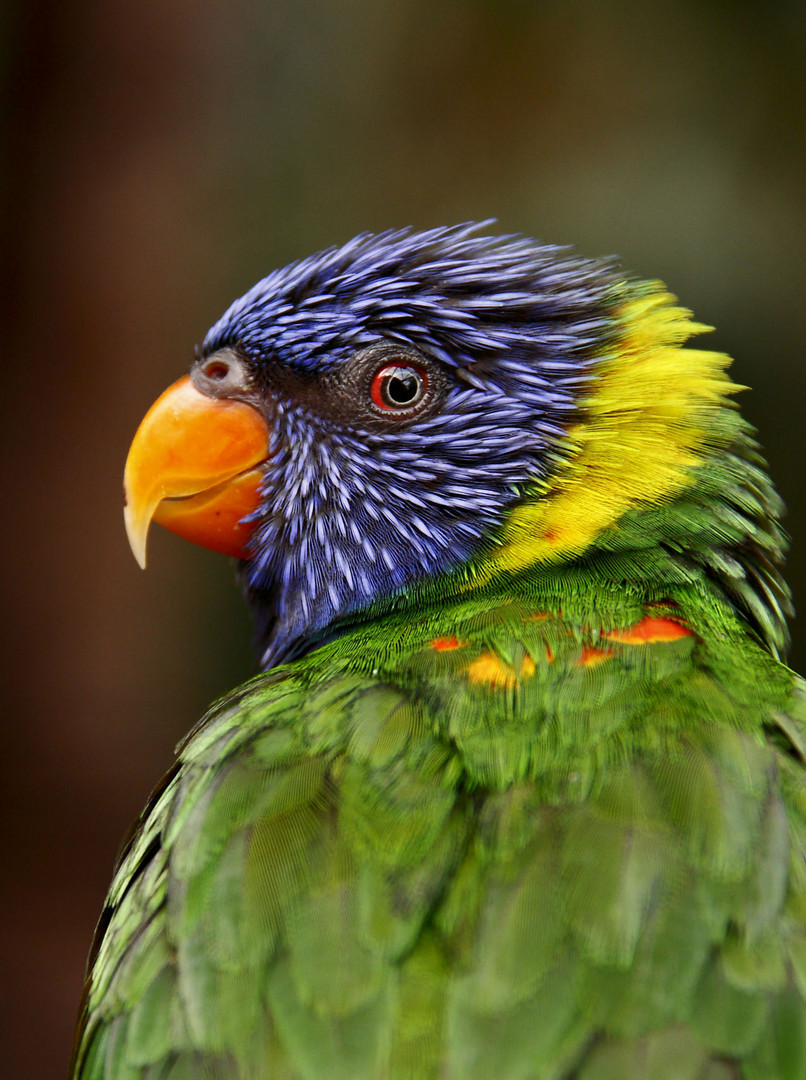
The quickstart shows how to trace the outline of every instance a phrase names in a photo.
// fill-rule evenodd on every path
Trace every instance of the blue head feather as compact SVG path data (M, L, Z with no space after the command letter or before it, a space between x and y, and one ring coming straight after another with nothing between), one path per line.
M283 369L303 379L328 377L361 349L383 341L415 348L444 368L449 387L440 411L385 430L339 421L309 401L267 391L273 456L262 489L251 558L242 569L248 595L256 609L265 667L296 653L327 634L329 625L379 599L402 591L425 577L456 569L491 542L504 515L530 482L544 478L555 464L593 363L603 352L612 315L614 273L608 264L571 257L565 250L516 237L478 236L475 224L420 232L406 230L364 235L270 274L234 303L210 331L203 345L205 355L235 345L257 374Z

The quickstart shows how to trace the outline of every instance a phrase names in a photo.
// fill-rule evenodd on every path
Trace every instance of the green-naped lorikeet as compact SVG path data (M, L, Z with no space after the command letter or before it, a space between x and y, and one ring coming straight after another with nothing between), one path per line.
M125 477L129 539L141 563L150 520L239 559L239 574L256 618L263 673L214 706L184 742L121 855L91 956L72 1075L91 1080L800 1080L806 1072L806 706L803 685L781 660L787 644L779 504L750 428L736 409L726 355L685 346L703 330L660 284L629 279L611 262L581 260L566 250L462 227L365 235L271 274L238 300L210 331L191 370L151 408L133 442Z

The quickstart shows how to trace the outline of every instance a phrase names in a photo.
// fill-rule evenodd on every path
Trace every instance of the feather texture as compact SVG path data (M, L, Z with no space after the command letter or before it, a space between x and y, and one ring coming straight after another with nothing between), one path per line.
M364 1077L697 1077L732 1060L739 1076L797 1078L804 1064L795 1022L803 1013L806 876L802 868L806 808L797 740L806 738L806 712L783 669L728 621L709 634L707 604L685 625L641 611L615 592L600 594L600 615L583 626L552 609L492 595L417 617L388 616L258 680L214 709L181 749L179 771L154 801L118 871L90 988L80 1076ZM479 660L494 658L512 679L478 678ZM435 647L448 618L456 638Z
M806 687L784 664L790 598L782 577L781 509L753 435L733 403L726 356L683 346L702 330L659 284L629 281L614 267L516 237L488 238L465 227L365 236L274 273L237 301L209 333L202 355L234 349L273 431L250 558L239 569L257 618L264 673L215 706L187 738L124 848L96 936L74 1059L77 1080L802 1080L806 1063ZM367 412L359 399L364 359L380 341L419 358L443 393L434 408L393 423Z

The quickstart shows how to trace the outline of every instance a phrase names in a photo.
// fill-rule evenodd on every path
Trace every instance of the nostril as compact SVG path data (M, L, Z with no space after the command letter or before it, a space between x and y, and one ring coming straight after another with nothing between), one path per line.
M203 369L205 376L214 381L223 381L229 374L229 366L218 359L207 364Z

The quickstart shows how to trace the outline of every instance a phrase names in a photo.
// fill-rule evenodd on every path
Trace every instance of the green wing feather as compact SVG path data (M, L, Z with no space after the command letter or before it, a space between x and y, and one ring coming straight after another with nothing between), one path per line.
M806 1074L806 843L806 697L800 683L723 610L716 619L711 594L682 584L672 605L647 607L621 587L589 593L585 621L574 617L574 584L542 576L515 598L488 589L451 607L387 615L292 664L257 679L215 708L181 747L177 766L153 799L120 862L98 936L74 1072L84 1080L211 1078L544 1080L798 1080ZM666 640L639 641L623 631L649 616L681 629Z

